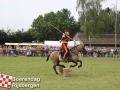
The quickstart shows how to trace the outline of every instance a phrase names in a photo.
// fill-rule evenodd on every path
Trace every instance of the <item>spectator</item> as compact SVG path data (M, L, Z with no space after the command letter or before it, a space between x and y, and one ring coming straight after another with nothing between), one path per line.
M22 46L20 46L20 49L19 54L22 56L24 56L24 50Z
M107 52L107 50L104 46L103 49L103 54L102 52L103 55L101 56L105 57Z
M115 49L114 54L116 58L118 54L118 50L120 49L116 48Z
M45 49L44 54L45 52L45 56L48 56L48 52L49 50L48 46L45 46L44 51Z
M105 48L107 49L107 55L109 58L110 54L110 48L109 47Z
M44 59L45 54L45 50L43 46L41 49L41 51L42 55L41 55Z
M99 58L100 56L101 48L99 47L96 48L96 49L98 56Z
M3 53L2 47L0 44L0 56L2 56L2 51Z
M3 55L7 55L7 46L3 46Z
M113 58L114 54L114 49L112 47L110 50L110 56L112 56Z
M26 49L26 55L28 56L32 55L31 54L30 46L27 46Z
M33 46L31 48L31 55L34 56L36 55L36 51L35 48L37 47Z
M86 48L87 52L87 56L91 56L91 48L87 46Z

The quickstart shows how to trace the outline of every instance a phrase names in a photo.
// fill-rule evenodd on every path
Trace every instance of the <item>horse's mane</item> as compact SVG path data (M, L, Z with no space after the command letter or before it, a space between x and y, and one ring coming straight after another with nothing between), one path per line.
M70 51L74 49L78 46L80 45L81 44L74 46L70 49Z

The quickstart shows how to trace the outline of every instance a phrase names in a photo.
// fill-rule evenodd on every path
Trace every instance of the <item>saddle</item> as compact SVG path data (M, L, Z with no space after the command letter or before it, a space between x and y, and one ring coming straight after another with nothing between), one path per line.
M65 53L64 49L62 48L60 48L59 55L60 53L60 58L64 58L63 57ZM68 53L66 57L69 61L70 54L70 51L68 47L67 50L68 48Z

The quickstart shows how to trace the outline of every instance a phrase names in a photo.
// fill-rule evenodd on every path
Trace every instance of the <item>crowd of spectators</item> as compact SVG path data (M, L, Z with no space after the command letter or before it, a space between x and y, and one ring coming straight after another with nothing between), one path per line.
M58 50L56 51L60 50L61 47L53 46L55 47L51 46L21 46L15 45L17 46L0 46L0 55L3 56L10 56L14 55L25 56L42 56L42 57L46 56L52 52L53 51ZM90 46L85 46L85 47L87 51L87 57L118 57L116 56L120 55L120 49L118 46L116 49L112 47L96 47L92 46L88 47ZM82 55L81 52L80 54ZM69 48L71 48L70 46Z
M120 53L120 49L118 46L117 48L111 47L99 47L89 46L91 47L86 46L85 47L87 51L87 56L90 57L117 57Z
M50 46L52 47L44 46L20 46L17 45L13 46L5 46L1 47L0 45L0 52L1 56L10 56L14 55L25 56L43 56L43 57L48 55L49 54L53 51L55 50L59 50L59 47L54 47Z

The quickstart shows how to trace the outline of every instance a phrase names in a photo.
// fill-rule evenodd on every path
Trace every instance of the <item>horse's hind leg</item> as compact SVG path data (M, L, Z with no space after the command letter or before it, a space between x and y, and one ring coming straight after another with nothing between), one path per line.
M76 62L72 62L76 64L74 65L70 65L70 68L73 67L77 66L79 64Z
M56 67L59 63L60 62L55 62L53 66L53 68L56 74L58 74L57 69L56 71Z
M58 74L57 69L56 71L56 66L60 66L64 68L66 67L64 65L60 65L59 62L55 62L57 63L54 63L53 68L56 74Z
M80 64L78 67L78 68L82 67L82 61L80 60L77 61L81 63Z
M59 64L58 67L59 65L59 72L62 73L63 73L63 68L67 68L63 65Z
M54 63L53 68L56 74L58 74L58 73L56 69L56 63L55 65Z

